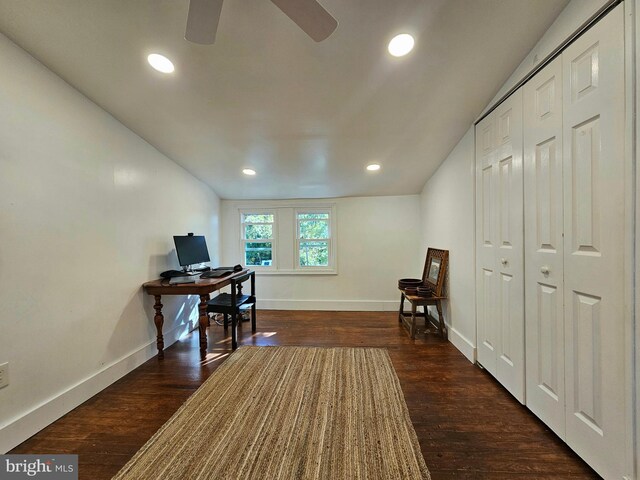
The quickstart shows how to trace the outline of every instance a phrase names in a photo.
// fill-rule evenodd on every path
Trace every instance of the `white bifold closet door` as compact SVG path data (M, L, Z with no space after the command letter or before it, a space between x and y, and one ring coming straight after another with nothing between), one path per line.
M571 45L554 61L527 83L524 90L524 167L526 342L526 404L604 478L621 478L627 473L626 446L631 426L626 424L625 359L624 325L625 185L624 131L625 127L623 6L615 9Z
M563 52L564 234L565 373L567 417L566 422L566 442L605 478L621 478L625 470L626 436L625 413L625 351L624 331L625 179L624 135L625 129L624 56L623 4L610 13Z
M524 161L525 271L526 405L564 439L565 427L565 363L563 266L564 262L563 233L563 145L562 58L557 58L524 86L523 102L524 118Z
M518 90L477 125L476 185L477 205L476 218L477 286L478 362L502 383L520 402L524 402L524 288L523 231L522 112L522 91Z

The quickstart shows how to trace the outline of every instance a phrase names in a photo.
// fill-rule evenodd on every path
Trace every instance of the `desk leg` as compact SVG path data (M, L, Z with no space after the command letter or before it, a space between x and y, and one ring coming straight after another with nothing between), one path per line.
M201 359L204 360L206 356L207 348L208 344L207 339L207 327L208 323L207 308L207 303L210 295L200 295L199 312L199 331L200 351Z
M210 321L210 317L209 313L205 310L205 314L207 318L207 327L209 327L211 326ZM211 298L209 294L206 295L206 299L207 305Z
M162 312L163 303L162 305L161 300L161 295L154 295L155 301L154 307L155 311L154 322L156 326L157 332L157 340L158 358L160 359L164 358L164 343L162 331L164 320Z

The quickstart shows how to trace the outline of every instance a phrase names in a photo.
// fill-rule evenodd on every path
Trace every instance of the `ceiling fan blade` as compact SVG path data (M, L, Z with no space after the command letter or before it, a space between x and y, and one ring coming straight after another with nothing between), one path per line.
M223 0L190 0L186 30L185 39L191 42L205 45L209 45L214 43L222 6Z
M329 37L335 30L338 24L337 20L328 13L317 0L270 0L277 6L306 33L314 40L318 42L322 41Z

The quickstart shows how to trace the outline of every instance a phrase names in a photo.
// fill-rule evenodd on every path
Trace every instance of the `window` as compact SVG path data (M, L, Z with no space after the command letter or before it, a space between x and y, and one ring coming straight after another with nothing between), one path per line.
M318 267L329 267L330 263L330 247L331 239L330 216L328 211L321 212L313 211L297 211L296 216L297 224L297 266L301 268Z
M238 205L240 224L240 249L238 253L239 261L258 272L273 274L319 274L328 275L337 274L336 255L336 207L332 204L314 204L310 202L280 201L276 205L261 202L256 205L244 204Z
M244 264L247 266L256 266L269 267L273 265L275 248L274 232L275 216L274 212L241 213L242 231L242 240L244 255Z

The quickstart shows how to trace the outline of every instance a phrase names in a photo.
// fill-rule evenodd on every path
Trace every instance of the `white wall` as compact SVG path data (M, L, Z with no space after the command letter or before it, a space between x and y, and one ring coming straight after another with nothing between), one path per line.
M256 280L258 307L264 309L338 310L396 310L399 303L397 280L402 277L421 276L425 253L420 253L420 208L418 195L402 196L338 198L334 199L287 201L222 201L222 263L230 265L243 262L240 240L239 208L263 208L280 206L335 203L337 219L337 275L274 274L258 274Z
M155 331L152 312L152 298L142 293L141 284L167 268L177 266L171 236L191 231L207 235L213 260L219 258L218 244L219 198L209 189L0 34L0 306L0 363L9 362L11 385L0 390L0 453L8 450L155 354ZM171 343L189 328L189 320L197 318L194 299L164 297L166 345Z
M474 167L475 163L474 127L469 130L424 186L421 196L423 233L422 248L431 246L450 250L450 265L449 282L450 298L444 312L446 322L451 324L449 340L471 360L475 361L476 330L475 289L474 271L475 267L474 245L475 225ZM558 46L582 24L605 4L607 0L572 0L501 88L485 111Z
M471 127L446 160L426 183L421 195L422 229L422 243L425 249L429 247L440 248L449 250L449 272L447 288L450 299L443 304L443 313L449 329L449 340L471 360L475 362L476 317L475 302L475 220L474 129Z

